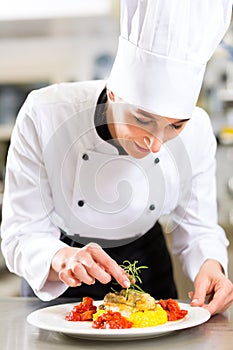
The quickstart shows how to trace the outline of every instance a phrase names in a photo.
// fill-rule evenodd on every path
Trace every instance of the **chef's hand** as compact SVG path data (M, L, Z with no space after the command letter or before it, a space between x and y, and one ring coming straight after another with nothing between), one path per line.
M226 277L221 266L217 261L209 259L205 261L195 279L194 284L194 292L190 292L188 296L192 299L191 304L193 306L200 306L206 308L212 315L218 313L224 312L233 302L233 285L231 281Z
M130 284L128 277L120 266L96 243L90 243L82 248L66 247L60 249L54 256L52 260L50 272L48 279L50 281L57 281L59 280L71 287L79 286L83 283L90 285L95 283L96 279L100 281L101 283L106 284L111 281L112 277L124 288L128 288Z

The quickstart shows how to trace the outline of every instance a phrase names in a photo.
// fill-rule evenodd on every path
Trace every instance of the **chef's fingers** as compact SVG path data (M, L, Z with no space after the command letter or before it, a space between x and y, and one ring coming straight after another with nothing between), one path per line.
M102 268L101 265L97 264L93 258L91 252L90 254L88 250L81 249L76 255L75 259L81 264L82 264L82 268L86 270L86 274L90 276L90 278L99 280L101 283L105 284L111 281L111 275ZM80 277L80 272L78 268L77 268L75 273Z
M90 285L95 283L95 278L94 278L91 276L90 276L85 267L81 262L77 262L73 261L70 265L70 268L75 278L86 284Z
M202 306L204 305L207 293L208 286L206 284L203 280L197 279L194 284L195 289L193 293L192 294L191 306Z
M231 304L232 304L233 298L233 286L232 282L228 279L227 278L223 278L215 285L215 289L213 293L211 298L206 306L205 306L209 311L212 315L217 313L226 311Z
M130 286L130 282L128 277L123 270L99 245L94 243L91 243L82 248L65 247L60 249L54 256L51 264L52 270L56 272L59 276L59 279L70 286L76 286L84 280L91 284L93 280L90 278L97 279L102 283L106 284L110 281L113 276L119 284L124 288L128 288ZM87 275L85 275L85 272L82 268L79 272L78 266L74 267L76 263L80 263L85 268ZM69 269L72 272L68 273ZM72 270L75 270L73 275ZM87 277L89 274L89 278Z
M192 301L194 293L195 292L191 291L189 293L188 291L188 296L191 301Z
M210 302L204 306L211 314L212 315L218 312L222 306L222 301L223 299L225 304L225 300L223 298L225 293L217 292L216 292L210 300ZM225 308L221 310L221 312L225 311L228 306L229 305L225 305L224 307Z
M192 291L188 292L188 296L191 301L191 305L194 306L201 306L205 307L204 306L200 300L195 296L194 297L194 293L195 292ZM210 293L212 294L206 296L205 298L205 302L207 303L211 301L213 298L213 293Z
M96 275L93 276L101 281L102 281L102 278L107 278L107 276L110 276L110 280L108 282L111 280L111 276L115 278L115 279L123 288L127 288L130 286L130 282L128 277L125 273L123 269L102 249L99 245L94 243L91 243L84 247L91 255L93 259L96 263L91 268L94 274ZM87 266L88 273L90 271L90 267ZM99 278L100 276L101 280ZM97 278L96 276L97 273Z
M70 269L62 269L59 273L59 279L67 285L71 287L76 287L81 285L82 284L80 280L75 277Z

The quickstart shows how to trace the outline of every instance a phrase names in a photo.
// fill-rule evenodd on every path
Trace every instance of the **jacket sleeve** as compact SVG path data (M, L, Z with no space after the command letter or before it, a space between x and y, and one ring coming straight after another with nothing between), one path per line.
M2 240L2 251L5 258L6 264L9 270L25 278L31 286L37 296L43 300L50 300L62 294L67 288L62 282L46 282L50 269L50 264L53 256L59 249L65 245L59 239L60 235L60 231L52 222L50 218L54 210L50 187L43 161L43 155L41 149L39 138L39 131L32 116L35 112L33 109L33 93L31 93L19 113L15 127L12 136L11 143L8 154L6 171L1 230ZM46 200L46 206L44 206L44 200Z
M188 150L191 168L190 179L190 187L186 193L187 198L179 203L175 211L173 218L174 222L173 237L173 252L178 255L182 263L184 271L193 281L204 261L208 259L216 259L221 265L227 275L228 256L227 247L229 243L224 231L218 224L216 190L216 162L215 158L216 148L216 142L209 119L206 113L198 108L198 122L193 135L186 133L187 137L191 145Z

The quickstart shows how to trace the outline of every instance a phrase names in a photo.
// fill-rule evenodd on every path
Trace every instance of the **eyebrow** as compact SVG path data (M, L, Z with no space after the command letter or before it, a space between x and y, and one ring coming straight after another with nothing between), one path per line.
M138 109L137 108L136 112L141 114L146 117L152 120L155 118L151 116L150 113L148 113L145 111ZM191 119L189 118L185 118L187 119L178 119L177 121L170 123L173 124L182 123L187 121Z

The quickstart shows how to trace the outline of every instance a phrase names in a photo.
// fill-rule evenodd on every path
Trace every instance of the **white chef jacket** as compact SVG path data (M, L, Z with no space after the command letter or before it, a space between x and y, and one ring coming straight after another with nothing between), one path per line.
M48 282L47 277L49 273L51 261L55 253L66 244L59 240L61 228L71 236L90 239L95 238L107 238L110 248L112 240L135 239L149 230L155 222L165 216L170 222L173 238L173 253L179 255L185 271L193 281L203 261L209 258L218 260L227 272L227 247L229 243L223 230L217 223L215 172L215 159L216 143L208 116L202 109L196 108L191 119L178 137L164 144L158 153L148 155L142 159L136 159L128 155L119 155L117 148L100 138L95 130L94 117L97 100L106 83L105 81L92 81L86 82L56 84L30 93L19 113L12 136L7 162L1 231L2 239L2 251L9 270L25 278L29 283L37 296L43 300L50 300L62 294L68 288L63 282Z

